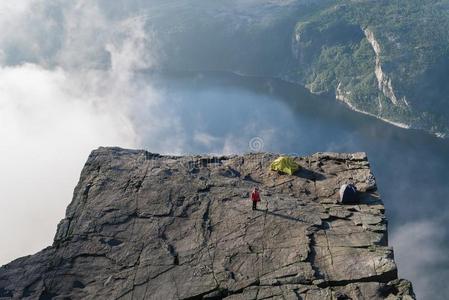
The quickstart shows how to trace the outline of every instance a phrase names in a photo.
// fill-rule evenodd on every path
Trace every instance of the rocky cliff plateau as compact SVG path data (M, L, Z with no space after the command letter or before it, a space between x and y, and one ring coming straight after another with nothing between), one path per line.
M18 259L0 268L0 299L271 299L414 299L411 283L398 277L392 248L388 247L387 220L366 155L362 153L349 154L319 153L311 156L294 158L303 167L293 177L270 171L268 167L276 155L264 153L222 157L177 157L154 154L141 150L128 150L117 148L101 148L92 152L85 165L65 217L58 226L53 245L36 254ZM361 192L361 202L357 205L337 205L339 186L352 180ZM258 210L252 211L248 195L253 186L260 186L262 198Z

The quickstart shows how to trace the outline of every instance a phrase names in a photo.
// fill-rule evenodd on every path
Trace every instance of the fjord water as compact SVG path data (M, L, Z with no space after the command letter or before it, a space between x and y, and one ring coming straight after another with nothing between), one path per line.
M164 96L163 110L172 121L161 133L173 141L173 149L182 149L180 154L207 153L225 154L260 151L299 155L305 155L326 151L347 152L366 151L388 214L390 243L395 248L395 258L399 267L399 275L412 281L419 299L444 299L449 293L449 289L445 282L449 275L448 243L449 231L445 229L449 218L449 142L418 131L401 129L369 116L351 111L341 103L330 97L311 95L304 88L278 80L256 77L244 77L227 73L199 72L195 73L148 74L155 89ZM154 135L147 138L143 135L143 142L150 150L154 149ZM136 114L136 119L145 113L142 111Z

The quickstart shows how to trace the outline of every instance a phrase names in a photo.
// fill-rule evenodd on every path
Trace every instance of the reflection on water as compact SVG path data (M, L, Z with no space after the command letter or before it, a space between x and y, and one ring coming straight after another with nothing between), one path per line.
M413 281L418 297L436 299L449 293L445 280L449 277L449 261L445 254L449 251L448 236L445 225L449 219L449 142L417 131L400 129L371 117L352 112L339 102L310 94L303 88L273 79L240 77L233 74L210 73L149 75L154 85L164 96L165 109L177 118L175 127L168 127L164 134L177 136L177 140L182 140L182 153L238 153L251 151L248 144L255 136L264 144L256 146L265 151L304 155L322 151L352 152L357 151L367 152L389 216L391 244L396 248L396 259L399 265L400 275ZM144 143L151 150L154 141L148 139Z

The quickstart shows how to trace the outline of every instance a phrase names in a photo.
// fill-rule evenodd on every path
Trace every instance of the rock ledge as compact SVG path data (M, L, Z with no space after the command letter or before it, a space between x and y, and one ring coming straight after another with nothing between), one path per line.
M141 150L128 150L117 148L100 148L91 153L86 163L65 218L59 224L53 245L34 255L18 259L0 268L0 299L295 299L414 299L411 283L398 278L392 250L388 245L387 224L384 214L384 207L376 191L376 185L365 154L318 153L312 156L294 158L303 167L294 176L282 175L268 170L269 163L276 158L274 154L262 153L222 157L184 157L164 156ZM361 203L357 205L340 205L336 202L340 185L351 180L361 192ZM256 185L261 188L262 202L257 211L252 211L248 193Z

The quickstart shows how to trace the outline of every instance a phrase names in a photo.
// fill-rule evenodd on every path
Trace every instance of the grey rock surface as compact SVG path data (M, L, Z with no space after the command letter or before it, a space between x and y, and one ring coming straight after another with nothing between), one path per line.
M58 226L53 245L34 255L20 258L0 268L0 299L271 299L414 299L411 283L398 278L392 250L388 244L384 207L376 191L376 185L365 154L318 153L308 157L295 157L301 168L294 176L282 175L269 170L269 165L276 155L263 153L224 157L181 157L163 156L144 151L115 148L101 148L92 152L85 165L65 217ZM339 185L352 181L361 193L361 202L356 205L337 204ZM257 211L252 211L248 193L255 185L261 189L262 200Z

